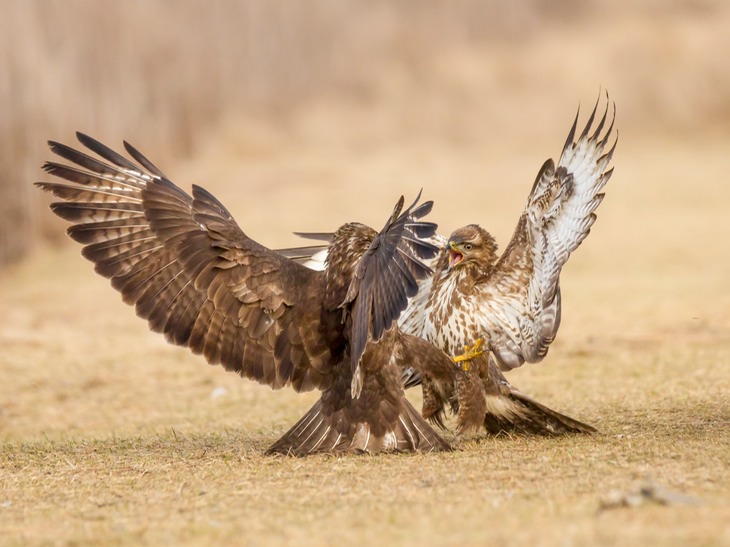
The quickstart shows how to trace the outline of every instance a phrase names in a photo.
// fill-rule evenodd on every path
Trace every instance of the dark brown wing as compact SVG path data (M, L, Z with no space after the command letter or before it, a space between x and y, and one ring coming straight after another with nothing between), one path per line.
M44 170L72 184L38 183L40 187L65 200L51 205L56 214L74 224L67 231L73 239L85 245L83 255L95 263L97 272L108 278L127 303L135 306L138 315L148 320L152 330L164 333L169 341L203 354L209 362L276 388L291 384L296 391L326 387L331 383L332 362L340 359L345 348L341 328L341 313L322 311L322 274L311 271L266 248L246 236L222 204L201 187L194 187L192 197L168 180L150 161L125 142L125 146L141 167L89 137L78 134L81 143L106 161L101 161L59 143L49 143L53 152L75 165L45 163Z
M435 233L436 225L418 220L432 210L432 201L417 206L420 194L413 203L403 211L403 197L399 200L390 218L381 231L374 239L358 264L343 305L349 307L352 320L349 336L351 365L355 381L357 377L356 371L368 341L378 341L407 306L409 298L415 295L418 290L418 280L432 273L420 260L433 257L438 251L437 247L421 239L429 237Z

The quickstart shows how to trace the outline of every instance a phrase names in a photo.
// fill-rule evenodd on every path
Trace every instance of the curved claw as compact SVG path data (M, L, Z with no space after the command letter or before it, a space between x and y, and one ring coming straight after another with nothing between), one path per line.
M478 338L473 346L464 345L464 353L453 357L453 361L464 371L469 371L470 367L470 361L484 354L484 352L481 348L483 344L483 338Z

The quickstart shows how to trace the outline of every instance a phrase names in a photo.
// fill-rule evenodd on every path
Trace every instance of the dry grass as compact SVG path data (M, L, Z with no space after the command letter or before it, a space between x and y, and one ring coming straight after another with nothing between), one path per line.
M730 499L730 377L728 373L730 298L723 288L728 271L727 248L721 239L701 236L724 224L728 190L721 180L726 142L707 142L704 153L684 156L682 146L667 141L660 146L621 150L616 162L620 166L591 237L571 261L564 275L565 317L559 337L546 363L514 372L510 378L525 391L598 426L601 436L558 439L506 438L465 440L454 454L404 456L292 459L263 457L261 452L307 409L314 395L272 391L207 366L183 350L170 347L146 328L72 248L49 251L10 269L0 280L0 305L5 311L0 337L3 349L0 377L1 457L0 528L7 543L158 543L330 544L374 538L384 544L471 544L491 539L497 543L715 545L730 543L726 509ZM358 202L344 190L330 198L342 206L325 217L305 207L319 195L310 185L249 195L265 177L280 173L301 181L325 165L351 189L366 170L371 181L387 181L386 173L415 170L424 186L439 193L441 172L412 162L408 152L383 145L364 158L324 144L305 122L299 130L316 144L299 147L282 135L277 142L287 161L274 152L257 161L200 162L178 166L178 180L202 180L194 174L205 172L248 231L272 245L293 242L283 234L296 228L320 229L355 213L376 225L390 206L396 192L382 184ZM615 489L626 493L648 479L702 500L698 506L649 506L598 512L600 501ZM514 149L496 158L465 156L462 169L456 152L450 161L455 179L467 181L472 162L482 165L485 180L504 180L491 164L540 164L545 153ZM682 176L656 170L664 156L710 182L704 195L687 194ZM468 214L506 234L520 207L503 212L498 202ZM519 202L531 179L520 176L509 201ZM438 209L433 216L448 229L461 220ZM421 149L426 158L442 146L438 143Z
M454 40L453 47L406 65L386 61L376 79L306 99L285 116L232 116L197 144L193 161L159 163L181 186L201 182L227 204L248 234L271 247L292 244L291 230L327 230L354 218L378 227L400 193L414 194L421 187L437 203L432 217L446 230L477 220L505 244L539 164L559 151L578 101L591 102L601 82L618 102L620 138L615 171L593 232L563 272L564 317L559 336L546 362L510 373L511 381L540 400L599 427L601 436L554 439L476 437L463 440L452 454L296 459L263 457L261 452L306 410L316 395L274 392L209 366L151 333L72 247L48 248L0 274L0 544L329 544L377 542L383 544L730 545L727 507L730 502L730 259L728 106L717 53L727 40L728 9L707 10L707 4L685 4L676 17L657 16L648 9L597 17L589 30L570 17L542 31L541 38L513 44L503 36L484 47ZM700 500L698 505L654 506L598 511L601 500L614 489L626 493L648 479ZM147 122L127 137L156 159L155 142L146 142Z

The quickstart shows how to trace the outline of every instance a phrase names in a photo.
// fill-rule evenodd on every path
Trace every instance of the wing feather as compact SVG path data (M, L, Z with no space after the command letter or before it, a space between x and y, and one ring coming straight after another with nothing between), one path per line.
M207 191L194 185L192 197L172 183L155 165L127 142L124 147L139 165L90 137L76 134L82 145L101 159L56 142L49 142L51 150L72 165L49 162L43 168L65 182L37 184L62 200L51 205L53 212L74 224L67 230L70 236L84 245L83 255L94 263L97 272L106 277L140 316L148 320L151 330L164 333L170 342L189 347L194 353L202 353L208 361L276 388L291 384L296 389L326 388L331 382L332 365L344 354L340 311L322 311L322 276L249 239L223 205Z
M615 122L615 104L608 124L611 103L607 101L603 114L597 118L600 97L580 135L576 140L577 114L557 164L550 160L546 161L537 176L524 211L512 239L500 259L480 286L482 305L479 319L482 331L487 333L495 355L502 369L514 368L524 363L540 361L545 355L557 332L560 322L560 297L559 276L570 255L586 237L596 219L595 211L603 199L601 191L613 173L613 169L608 169L616 146L617 137L607 151Z
M350 334L350 360L353 373L353 395L359 395L358 368L367 344L381 339L407 307L408 300L418 292L417 280L431 274L431 270L420 261L433 258L439 249L435 246L421 241L409 225L416 219L430 212L432 204L428 202L417 206L420 196L420 192L415 201L403 211L403 197L397 204L390 218L381 231L372 241L369 247L360 259L343 304L351 307L352 324ZM425 223L416 223L419 233L431 236L437 226L424 226Z

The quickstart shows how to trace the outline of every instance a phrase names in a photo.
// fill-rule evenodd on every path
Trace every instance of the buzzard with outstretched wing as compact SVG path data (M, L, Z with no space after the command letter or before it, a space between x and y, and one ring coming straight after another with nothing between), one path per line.
M502 372L518 367L525 362L536 363L544 358L558 330L561 311L559 275L570 255L587 236L596 218L595 211L603 199L602 190L613 172L609 167L617 141L610 143L616 111L608 124L609 104L597 121L598 102L584 129L576 140L577 114L557 164L548 159L539 172L513 236L504 253L498 257L495 239L479 225L469 225L454 231L448 239L437 235L430 240L442 249L438 257L426 262L435 272L421 281L418 292L399 319L401 329L431 342L454 357L481 339L484 343L484 354L469 348L464 377L447 378L444 382L415 370L406 375L406 387L422 384L424 393L423 415L440 425L447 408L457 412L459 430L484 425L489 432L512 431L545 434L576 432L595 432L594 428L550 409L517 390L507 381ZM316 269L327 253L315 246L295 257L308 266ZM475 404L474 392L477 388L483 393L484 405Z
M66 180L62 183L36 183L63 200L50 205L54 213L72 223L67 234L85 247L82 252L142 318L147 319L152 330L163 333L170 342L203 354L207 361L277 389L288 385L297 391L319 389L324 393L311 410L268 451L274 453L413 451L444 450L450 448L404 398L402 372L410 367L448 382L456 369L448 356L424 340L400 332L395 321L418 289L418 280L432 272L420 260L434 257L439 250L422 239L433 235L437 225L420 220L431 211L431 201L404 208L402 196L381 232L357 223L344 224L333 236L324 272L313 271L247 237L220 201L201 187L193 186L192 197L178 187L132 145L124 144L134 162L84 134L77 134L79 141L98 158L56 142L49 142L52 151L71 164L47 162L44 171Z
M609 167L617 141L609 145L615 117L615 106L609 124L609 104L597 121L597 103L584 129L576 140L577 114L557 164L550 158L541 168L511 240L502 255L498 257L495 239L479 225L469 225L454 231L442 245L442 251L435 264L434 275L423 282L420 293L402 319L402 328L431 342L451 355L461 353L465 346L484 339L487 354L473 361L468 373L482 382L486 398L485 426L489 432L514 431L549 434L572 432L595 432L594 428L547 408L511 386L502 373L528 362L535 363L543 359L557 333L561 318L560 273L570 255L587 236L596 218L595 211L603 199L602 190L614 170ZM454 388L433 381L423 374L424 416L440 416L448 402L459 404ZM465 428L469 423L465 415L459 424Z

